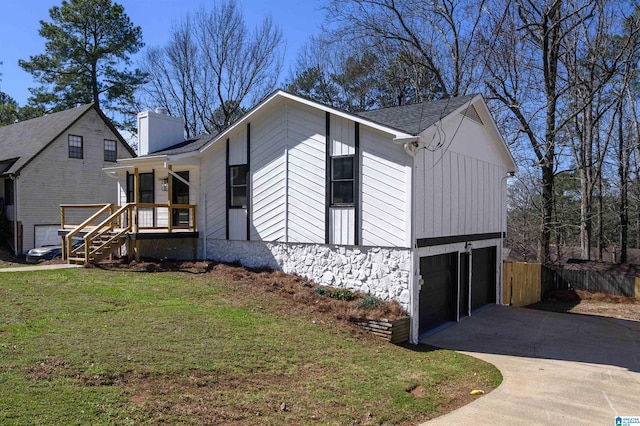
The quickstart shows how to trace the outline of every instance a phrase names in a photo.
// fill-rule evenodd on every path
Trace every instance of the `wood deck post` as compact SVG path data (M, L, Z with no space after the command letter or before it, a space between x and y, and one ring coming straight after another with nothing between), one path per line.
M134 202L135 208L134 215L133 232L136 233L138 232L138 219L139 219L138 215L139 193L139 172L138 168L134 168Z
M172 165L170 164L166 166L169 171L167 179L168 179L167 185L168 193L167 203L168 209L168 232L172 232L173 222L172 198L173 187L172 183L173 177L171 173L172 169Z

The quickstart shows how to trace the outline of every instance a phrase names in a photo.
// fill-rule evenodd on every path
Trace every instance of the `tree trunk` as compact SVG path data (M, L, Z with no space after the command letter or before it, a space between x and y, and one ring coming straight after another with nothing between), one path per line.
M620 220L620 263L627 263L628 227L628 211L627 174L629 157L626 153L624 138L622 102L622 97L618 105L618 136L619 140L618 155L618 172L620 183L619 222Z

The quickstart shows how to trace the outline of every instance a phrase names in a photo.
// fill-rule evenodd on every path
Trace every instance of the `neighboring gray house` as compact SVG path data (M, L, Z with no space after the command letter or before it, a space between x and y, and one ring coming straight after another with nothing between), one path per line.
M506 211L506 176L517 168L481 96L476 95L352 114L278 90L221 133L182 141L182 120L155 111L139 114L139 143L143 150L137 158L124 159L104 170L118 179L121 213L130 215L129 246L134 255L173 258L193 256L224 261L236 261L250 267L267 266L303 276L322 284L344 287L400 302L412 315L412 341L416 342L419 334L472 313L486 303L501 303L501 250Z
M117 182L103 173L102 168L123 158L134 157L134 153L105 115L93 103L83 106L6 126L0 128L0 208L11 222L11 234L8 239L16 254L25 252L31 248L43 245L60 244L58 233L61 221L59 204L72 203L103 203L110 200L115 201Z

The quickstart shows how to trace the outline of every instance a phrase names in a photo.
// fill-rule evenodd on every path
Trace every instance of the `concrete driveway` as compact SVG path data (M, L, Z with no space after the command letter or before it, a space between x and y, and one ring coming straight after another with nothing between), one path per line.
M485 424L513 425L518 424L587 424L614 425L616 416L640 416L640 322L592 316L553 313L522 308L492 306L463 321L424 339L420 343L459 351L494 364L502 373L504 381L497 389L460 409L426 423L430 425Z

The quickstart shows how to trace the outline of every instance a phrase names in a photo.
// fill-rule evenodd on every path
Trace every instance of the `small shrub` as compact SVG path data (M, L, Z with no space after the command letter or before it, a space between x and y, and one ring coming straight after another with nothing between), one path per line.
M329 289L326 287L319 286L314 289L314 293L317 295L322 296L326 296L328 292Z
M346 289L331 289L328 294L329 297L337 300L346 301L351 301L355 299L356 297L350 290Z
M331 298L336 300L345 301L351 301L355 299L356 295L351 292L350 290L346 289L340 289L323 286L319 286L314 289L314 293L317 295Z
M355 305L356 308L365 309L374 309L383 306L385 302L381 299L377 297L370 295L366 295L359 299Z

